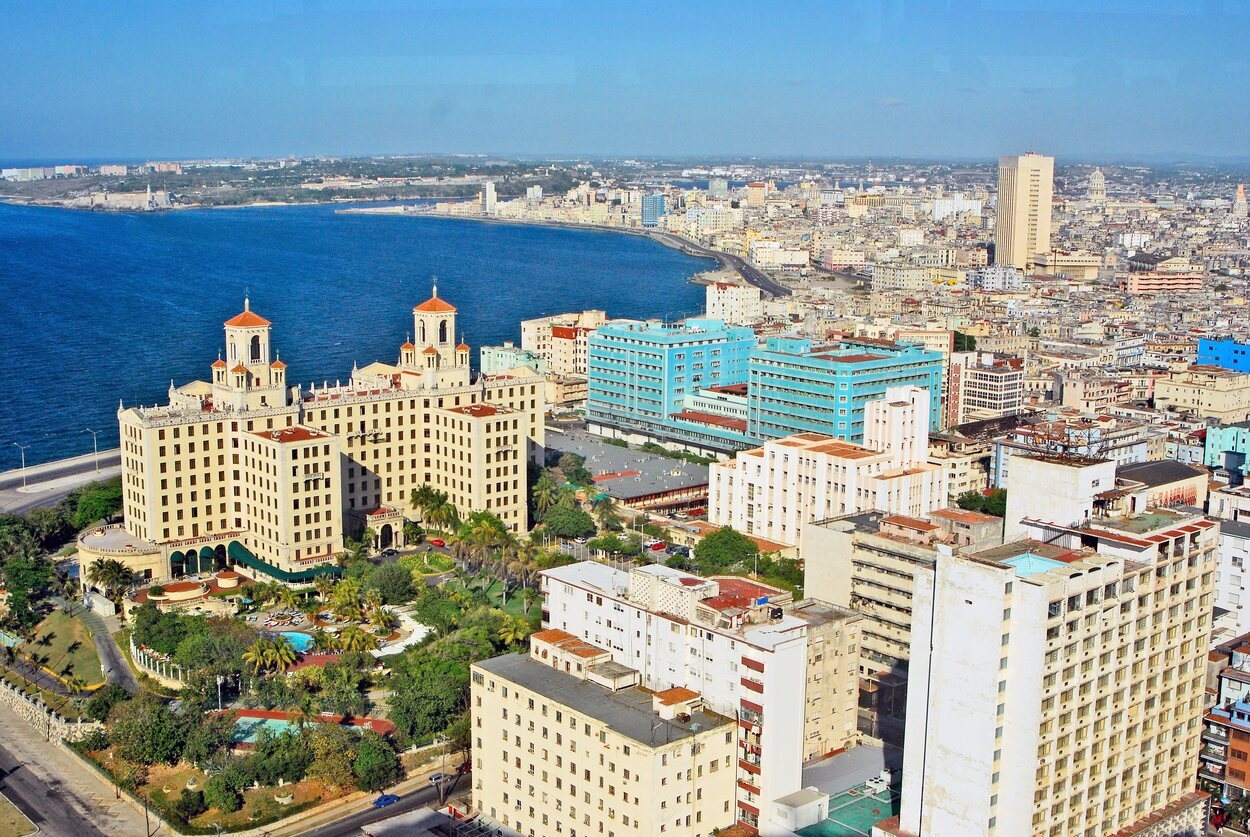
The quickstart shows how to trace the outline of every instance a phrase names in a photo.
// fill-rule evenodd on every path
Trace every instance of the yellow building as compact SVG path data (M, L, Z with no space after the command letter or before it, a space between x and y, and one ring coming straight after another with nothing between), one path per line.
M456 308L435 295L413 309L415 343L406 340L395 364L375 363L353 371L348 383L305 389L287 384L286 367L271 347L271 323L244 304L244 311L225 322L225 355L211 364L211 379L170 388L168 405L119 408L123 474L123 526L91 530L79 538L80 559L85 566L98 558L118 558L144 579L162 580L240 565L241 570L299 584L332 569L344 537L371 528L378 548L401 543L404 519L419 516L409 503L413 489L428 484L445 491L461 513L484 510L497 514L513 532L526 526L525 492L528 466L543 445L543 378L524 368L471 381L468 345L456 341Z
M700 693L680 687L654 692L640 688L638 671L612 661L611 654L559 629L532 635L530 655L513 654L478 662L471 669L471 716L473 744L473 803L479 812L526 836L537 837L564 836L707 835L734 822L738 722L705 709Z
M1166 378L1160 378L1155 383L1155 403L1158 410L1185 412L1199 418L1213 418L1227 424L1246 420L1250 415L1250 375L1206 365L1194 365L1171 370Z
M995 236L995 264L1012 265L1021 269L1031 268L1037 255L1050 251L1054 158L1030 153L1020 156L1003 156L999 161L998 197Z

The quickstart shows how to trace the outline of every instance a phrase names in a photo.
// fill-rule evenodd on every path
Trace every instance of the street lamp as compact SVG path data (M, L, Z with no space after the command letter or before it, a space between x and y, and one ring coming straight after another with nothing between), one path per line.
M93 438L93 453L95 469L96 473L100 472L98 456L98 431L86 427L82 432L86 432L92 434Z
M12 445L19 447L21 455L21 463L22 483L24 489L27 485L26 478L25 450L29 448L30 444L22 445L13 441Z

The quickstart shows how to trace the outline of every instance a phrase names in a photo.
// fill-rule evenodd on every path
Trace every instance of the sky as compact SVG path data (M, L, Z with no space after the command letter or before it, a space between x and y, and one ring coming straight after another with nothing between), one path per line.
M1031 149L1075 160L1250 158L1250 3L1240 0L826 0L813 1L592 0L199 0L192 2L8 0L0 4L0 159L80 160L334 154L350 155L459 152L510 155L982 159Z

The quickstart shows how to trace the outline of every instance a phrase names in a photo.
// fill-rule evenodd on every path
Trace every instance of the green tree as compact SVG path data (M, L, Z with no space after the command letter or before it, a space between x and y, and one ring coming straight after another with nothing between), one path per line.
M619 518L619 503L613 498L607 495L601 495L595 499L593 505L595 516L601 529L608 531L621 531L623 527Z
M204 715L187 732L183 753L184 760L198 767L203 767L217 754L225 751L230 744L233 730L233 721L228 717L220 715Z
M122 687L114 683L108 683L93 693L84 704L83 711L88 717L98 721L103 721L107 719L114 706L129 698L129 693Z
M363 587L367 591L376 591L381 597L383 604L396 605L409 601L413 595L413 577L411 571L398 563L388 563L375 567L367 576Z
M468 684L468 666L460 662L428 656L422 656L404 662L392 676L392 692L388 699L390 710L389 718L403 734L414 740L423 740L447 727L461 711Z
M694 556L697 567L701 573L708 575L725 572L733 568L750 569L753 562L759 551L755 542L743 534L729 527L722 527L703 538L695 547Z
M8 560L3 567L3 575L6 589L9 595L7 620L20 628L28 628L38 624L41 618L38 608L49 592L49 587L54 575L53 568L49 562L39 557L15 557Z
M509 647L521 645L533 630L526 619L519 617L511 617L498 630L497 635L500 642Z
M541 520L543 515L556 504L561 495L560 486L548 470L544 469L539 476L531 491L531 496L536 519Z
M546 530L559 537L572 538L593 535L596 530L594 521L590 515L572 501L562 501L547 512L543 519L543 524Z
M173 805L173 812L184 822L188 822L208 809L203 791L184 789Z
M239 810L242 806L242 798L238 789L232 786L227 778L221 774L211 776L206 780L203 791L203 798L206 805L223 813L231 813Z
M75 529L80 530L94 523L111 517L119 512L122 506L122 492L120 477L106 482L94 482L83 486L72 493L67 499L73 508L72 522Z
M143 764L175 764L183 753L186 736L185 727L160 700L150 694L141 694L135 698L121 703L115 707L110 715L108 725L110 738L123 758Z
M334 787L348 787L355 783L354 765L357 754L357 734L344 727L336 724L318 724L308 733L309 745L314 760L308 770L308 775L321 780Z
M357 789L364 791L380 791L396 783L402 774L399 758L389 743L375 732L367 730L360 737L353 766Z
M982 491L974 490L970 490L964 492L957 496L956 501L956 505L962 509L972 511L983 512L986 506L986 498Z
M953 346L953 350L957 352L974 351L977 345L975 337L956 330L954 331Z

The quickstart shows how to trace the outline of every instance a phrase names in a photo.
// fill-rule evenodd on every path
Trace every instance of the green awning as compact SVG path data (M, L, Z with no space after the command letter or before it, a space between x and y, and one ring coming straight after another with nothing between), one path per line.
M257 557L248 550L238 541L232 541L227 549L228 556L236 562L276 579L289 583L307 583L322 575L338 577L342 574L342 570L334 564L323 564L308 570L294 573L285 571Z

